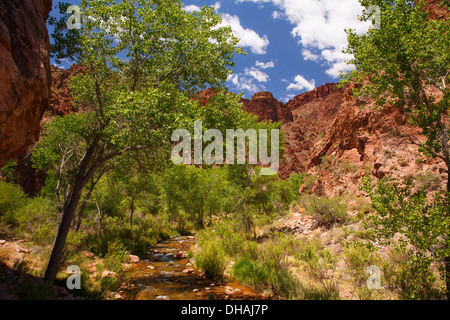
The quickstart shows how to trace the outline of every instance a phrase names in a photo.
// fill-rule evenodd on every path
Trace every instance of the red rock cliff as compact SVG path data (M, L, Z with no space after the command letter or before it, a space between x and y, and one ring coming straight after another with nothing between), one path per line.
M268 92L260 92L253 95L251 101L243 101L244 106L244 110L252 114L257 115L259 121L264 121L264 120L276 122L289 122L293 120L293 116L290 110L284 104L277 100L273 97L272 93Z
M9 1L1 0L0 5L0 166L4 166L10 158L18 157L26 152L29 146L38 140L40 132L40 122L45 111L48 107L51 82L50 63L49 59L50 45L46 22L52 7L52 0L31 0Z

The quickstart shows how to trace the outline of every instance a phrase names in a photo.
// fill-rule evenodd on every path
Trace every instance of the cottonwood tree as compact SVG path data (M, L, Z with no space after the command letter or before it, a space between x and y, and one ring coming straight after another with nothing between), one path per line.
M234 54L242 51L237 47L238 39L234 37L229 27L219 27L222 18L214 13L214 8L204 7L201 11L191 13L184 11L182 2L177 0L126 0L122 1L104 0L82 0L83 26L78 30L75 44L62 36L55 40L61 42L53 48L72 46L75 50L65 50L66 56L80 65L84 71L73 77L71 87L76 104L88 106L88 111L83 114L70 115L50 125L55 129L47 131L37 149L36 163L48 166L52 163L55 171L64 166L70 174L64 174L65 196L61 197L61 219L45 275L45 282L53 283L56 277L66 239L85 186L102 172L107 170L116 159L137 152L146 152L151 156L166 156L171 145L170 135L178 127L182 127L194 116L199 103L187 99L200 88L208 86L223 89L226 79L232 72ZM54 136L60 124L71 138L67 145L59 144Z
M360 0L361 3L366 9L360 19L367 21L372 16L368 6L377 5L381 12L379 24L380 28L372 28L365 34L358 34L354 31L347 30L349 44L345 52L354 55L350 62L356 67L355 71L343 76L343 83L353 82L362 85L361 90L356 90L356 94L367 94L376 99L379 106L400 105L405 107L409 122L421 129L421 134L427 139L422 141L415 137L408 137L409 141L418 146L420 151L432 157L441 159L447 167L447 198L450 191L450 156L448 111L450 104L450 23L448 19L430 20L425 1L389 0ZM445 244L444 250L447 278L447 295L450 299L450 282L449 233L444 227L442 236ZM447 205L446 210L440 210L442 220L448 221L450 213ZM436 234L432 231L433 225L426 226L430 234ZM443 0L441 6L447 6ZM427 232L422 237L428 237ZM401 223L396 226L407 225Z

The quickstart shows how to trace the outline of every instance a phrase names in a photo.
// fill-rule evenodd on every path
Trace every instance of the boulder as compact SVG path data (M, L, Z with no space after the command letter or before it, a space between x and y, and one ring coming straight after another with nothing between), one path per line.
M138 256L134 255L131 255L130 253L129 257L129 261L132 263L137 263L141 260L140 259Z
M194 272L194 269L190 268L188 268L182 271L184 274L190 274Z
M106 270L104 270L101 275L101 277L102 279L108 277L117 277L118 275L118 274L112 271Z

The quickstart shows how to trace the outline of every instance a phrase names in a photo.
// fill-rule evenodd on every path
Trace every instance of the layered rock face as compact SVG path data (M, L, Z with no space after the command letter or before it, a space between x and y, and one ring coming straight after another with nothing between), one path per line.
M244 110L248 112L258 116L258 120L261 121L286 122L289 122L293 120L293 116L289 108L282 103L277 100L273 97L272 93L268 92L260 92L253 95L252 99L249 101L243 101L244 106Z
M49 103L49 117L60 116L66 115L72 113L81 111L85 111L86 107L81 105L78 110L74 105L71 91L69 87L69 79L73 76L83 72L83 68L76 64L73 64L70 68L66 70L60 69L54 66L51 66L52 82L52 86L50 94ZM48 120L45 115L44 121Z
M40 133L40 122L45 111L49 105L49 95L51 83L51 76L49 56L50 45L46 22L52 7L52 0L22 0L20 1L0 1L0 166L5 165L10 158L17 157L25 153L30 146L38 140Z
M307 170L310 159L311 153L316 143L322 139L331 126L336 115L340 108L343 96L343 89L338 89L336 84L326 84L308 92L297 96L285 104L291 110L293 117L292 121L283 123L281 130L284 132L285 143L284 144L285 153L280 168L279 176L284 179L288 177L292 173L299 173Z

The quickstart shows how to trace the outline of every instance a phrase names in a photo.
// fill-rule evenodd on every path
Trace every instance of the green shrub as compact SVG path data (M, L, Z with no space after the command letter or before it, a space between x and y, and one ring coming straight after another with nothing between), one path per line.
M226 254L232 256L239 254L244 250L246 239L242 231L238 231L238 227L236 226L236 222L230 221L226 221L228 222L223 222L217 225L216 235L220 237L221 241L221 246Z
M390 278L399 288L402 298L409 299L425 299L436 294L434 283L435 276L431 270L436 267L443 279L447 276L444 263L442 262L443 258L449 256L448 233L450 222L448 211L450 204L450 196L446 193L435 193L432 199L423 188L417 189L411 179L405 180L403 185L396 183L389 185L380 180L375 191L371 187L370 180L364 179L365 192L369 193L374 211L370 216L366 228L367 237L383 245L390 245L394 236L401 234L401 238L395 244L398 249L406 255L403 263L398 264L398 268L393 266ZM441 287L439 291L443 292L445 289Z
M125 246L120 242L116 241L109 244L107 253L105 257L104 265L107 270L112 271L118 273L122 271L122 263L124 263L128 261L128 256L126 252Z
M400 299L409 300L430 300L438 298L443 290L439 286L435 275L431 267L429 262L422 260L415 259L410 253L403 250L394 249L389 252L389 258L383 263L383 271L385 279L389 286L398 292Z
M242 283L249 285L262 292L269 291L275 296L290 299L295 298L297 294L298 283L291 274L286 261L288 244L282 239L276 238L260 244L253 242L249 242L243 256L239 258L233 266L233 275Z
M14 217L17 231L22 236L29 237L34 243L42 245L47 245L52 243L56 231L57 217L57 210L51 200L45 198L37 197L38 198L28 199L27 204L17 211Z
M300 259L306 263L309 276L317 285L313 287L308 287L302 286L302 294L305 299L335 300L339 298L339 292L337 284L333 276L337 261L336 257L334 257L329 249L320 250L322 245L320 241L316 240L308 240L310 241L305 241L298 255Z
M416 179L419 183L422 186L428 191L436 191L440 189L441 185L441 180L440 175L429 171L424 174L420 173L416 175Z
M233 275L241 282L246 285L249 285L261 292L269 290L276 296L285 298L287 299L295 297L297 285L294 279L286 267L280 267L279 261L269 260L264 261L258 260L253 260L248 257L241 257L233 266Z
M195 263L198 268L202 270L205 274L206 278L213 279L222 280L226 266L227 259L224 251L221 246L219 241L214 241L212 238L211 241L204 242L201 247L201 252L196 256Z
M344 248L344 259L348 267L349 272L353 277L353 283L356 294L363 300L367 300L371 298L374 291L369 289L366 284L369 276L367 268L372 265L379 265L378 258L375 252L371 251L367 247L363 246L357 246L355 245Z
M13 184L8 183L4 181L0 180L0 215L8 224L12 224L16 223L15 215L17 211L21 209L25 206L27 202L27 198L20 186Z

